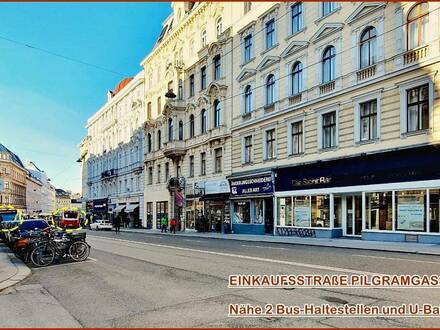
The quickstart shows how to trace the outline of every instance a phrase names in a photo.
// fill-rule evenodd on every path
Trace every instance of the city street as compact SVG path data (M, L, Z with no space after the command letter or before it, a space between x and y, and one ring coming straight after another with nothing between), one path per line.
M31 276L17 286L0 294L0 309L9 316L2 326L33 326L50 325L76 327L335 327L422 327L440 326L439 318L331 318L325 317L303 318L228 318L228 304L233 303L260 305L280 303L300 305L306 303L339 305L343 304L396 305L403 303L439 303L438 290L432 289L229 289L227 279L230 274L318 274L329 273L432 274L440 272L440 260L434 256L354 250L252 242L246 242L173 236L106 232L88 232L88 240L92 247L91 259L82 263L56 265L40 269L33 269Z

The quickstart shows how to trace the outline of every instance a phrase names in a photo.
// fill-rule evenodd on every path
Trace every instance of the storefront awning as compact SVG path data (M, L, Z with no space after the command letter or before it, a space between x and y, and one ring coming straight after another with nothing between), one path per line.
M123 205L120 205L114 209L113 212L113 213L117 213L122 212L125 208L127 206Z
M137 204L131 204L127 206L126 205L125 212L127 213L132 212L137 208L140 206Z

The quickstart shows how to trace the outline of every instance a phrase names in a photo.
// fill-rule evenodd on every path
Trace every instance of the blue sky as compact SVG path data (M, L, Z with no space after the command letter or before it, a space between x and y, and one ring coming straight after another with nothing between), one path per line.
M161 23L171 12L170 3L166 2L156 3L0 3L0 124L0 142L19 155L23 161L31 160L47 173L56 187L80 192L81 182L79 164L75 162L79 154L77 146L86 133L84 126L87 119L105 102L107 90L113 89L124 76L132 76L140 70L139 63L152 47L161 29ZM4 38L10 39L93 64L122 74L116 74L73 62L4 40Z

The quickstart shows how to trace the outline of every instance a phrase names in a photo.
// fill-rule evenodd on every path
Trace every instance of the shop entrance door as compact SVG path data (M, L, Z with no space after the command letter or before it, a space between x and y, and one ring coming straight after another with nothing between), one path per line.
M360 236L362 229L362 195L348 195L343 198L343 232L344 236Z

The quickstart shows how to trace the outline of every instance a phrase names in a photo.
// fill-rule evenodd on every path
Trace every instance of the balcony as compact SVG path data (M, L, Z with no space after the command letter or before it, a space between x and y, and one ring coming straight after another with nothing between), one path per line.
M112 169L104 171L101 174L101 179L108 179L112 177L117 175L117 169Z
M335 90L335 82L334 80L327 83L325 83L319 86L319 91L321 95L324 94L328 93L334 90Z
M356 73L358 82L375 76L376 72L376 65L372 65L372 66L367 67L360 70Z
M186 102L182 99L178 99L177 97L173 99L167 99L166 103L167 107L173 111L185 111L186 109Z
M185 146L185 141L181 140L175 140L164 143L164 144L162 148L162 151L165 157L172 159L177 159L185 155L186 151Z
M300 103L302 100L302 93L297 93L299 94L291 95L289 98L289 105L294 105Z
M428 45L407 51L403 56L404 63L405 65L413 63L418 61L428 56Z

